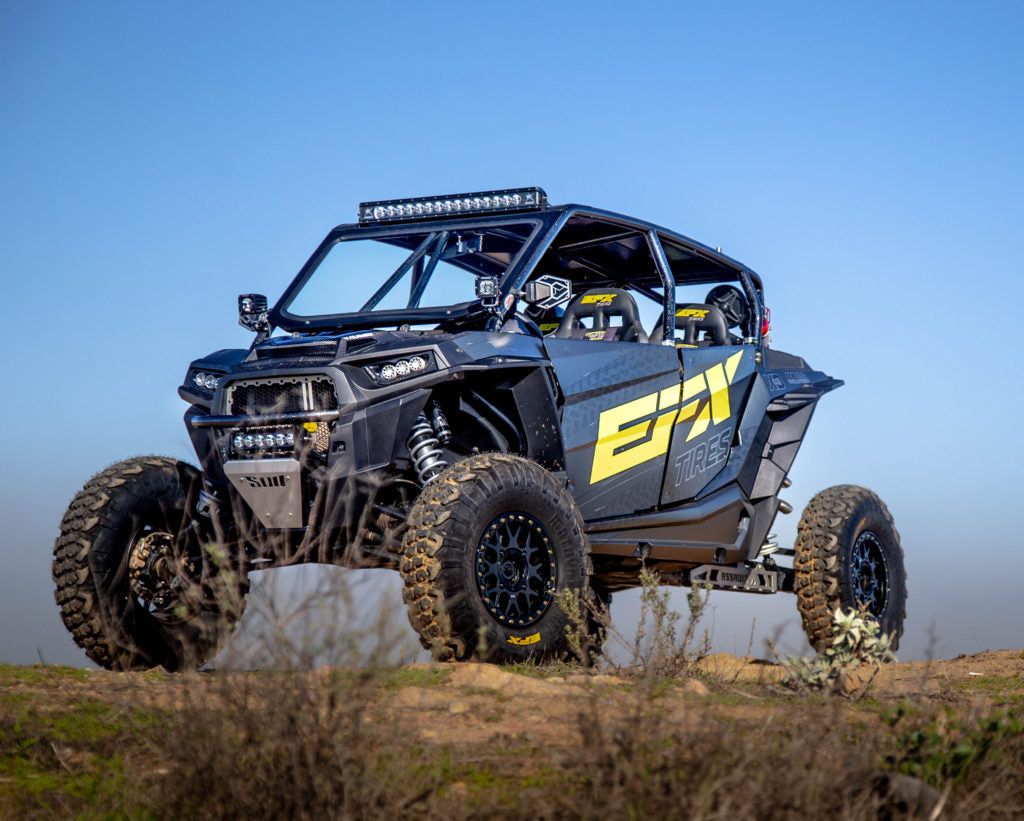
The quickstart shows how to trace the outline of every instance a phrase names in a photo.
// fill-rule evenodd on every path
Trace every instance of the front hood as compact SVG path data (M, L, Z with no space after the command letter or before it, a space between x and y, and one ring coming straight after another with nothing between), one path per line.
M254 345L245 359L246 363L271 360L317 360L327 362L352 356L397 350L422 344L435 345L452 338L452 334L440 330L422 331L401 331L375 330L350 333L330 333L311 335L274 337Z

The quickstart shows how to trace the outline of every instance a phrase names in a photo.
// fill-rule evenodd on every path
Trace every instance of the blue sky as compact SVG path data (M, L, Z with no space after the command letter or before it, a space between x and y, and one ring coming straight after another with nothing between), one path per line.
M1024 13L1013 3L517 3L498 8L444 3L89 3L0 0L0 273L6 305L1 465L0 660L83 663L52 603L48 561L63 508L88 476L114 461L143 452L189 455L176 389L191 359L214 349L248 344L234 312L238 292L279 293L330 226L353 220L360 200L541 184L554 202L585 202L666 224L746 262L764 277L776 344L847 382L822 401L794 469L789 499L799 511L816 490L843 481L868 485L888 502L903 537L911 588L904 655L945 654L1023 645L1024 600L1016 580L1024 435L1015 414L1024 399L1014 319L1024 301L1019 250L1024 213L1024 57L1019 42ZM790 648L800 649L794 599L715 595L715 649L745 651L753 616L760 636L784 624ZM628 623L636 602L623 595L612 614ZM776 523L780 537L793 539L796 514Z

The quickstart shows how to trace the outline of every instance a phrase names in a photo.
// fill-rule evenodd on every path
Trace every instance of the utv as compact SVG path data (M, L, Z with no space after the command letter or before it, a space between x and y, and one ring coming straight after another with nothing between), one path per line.
M560 591L576 590L589 602L607 602L613 591L635 587L642 567L657 568L663 582L757 593L795 592L805 631L816 649L827 645L835 608L864 607L896 641L902 631L906 594L902 552L892 517L874 492L850 484L823 490L806 506L793 549L780 546L770 532L775 515L793 510L780 496L818 399L843 383L768 345L769 320L760 276L732 258L665 228L593 207L549 204L543 189L529 188L360 204L357 222L333 228L271 309L262 294L239 296L240 323L256 335L249 348L221 350L193 362L177 392L189 404L184 418L200 467L162 457L137 457L114 465L93 477L69 505L55 549L56 596L65 624L92 661L113 669L196 666L207 660L242 613L249 571L304 562L398 569L412 625L437 658L509 661L565 653L567 617L556 601Z

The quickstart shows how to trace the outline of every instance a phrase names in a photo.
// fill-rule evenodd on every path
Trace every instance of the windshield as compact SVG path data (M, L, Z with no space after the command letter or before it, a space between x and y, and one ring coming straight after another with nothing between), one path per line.
M475 302L475 277L482 275L503 278L537 228L540 222L530 221L461 228L433 225L425 229L367 237L365 231L348 235L342 234L330 245L311 271L298 279L282 306L284 314L302 320L336 316L339 325L359 324L365 326L378 318L384 324L399 312L403 321L411 324L437 322L438 310Z

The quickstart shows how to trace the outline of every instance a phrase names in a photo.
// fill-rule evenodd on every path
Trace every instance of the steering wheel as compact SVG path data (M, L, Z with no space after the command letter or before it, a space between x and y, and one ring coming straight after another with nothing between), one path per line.
M723 284L715 287L709 291L705 299L705 303L713 305L721 311L725 318L729 328L741 326L748 320L749 310L746 297L742 291L734 285Z

